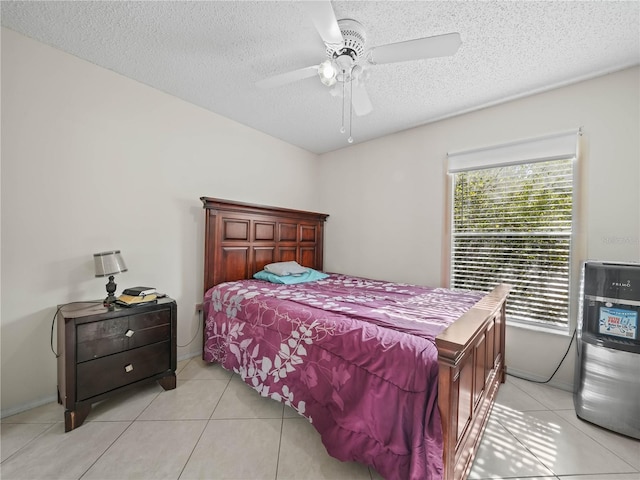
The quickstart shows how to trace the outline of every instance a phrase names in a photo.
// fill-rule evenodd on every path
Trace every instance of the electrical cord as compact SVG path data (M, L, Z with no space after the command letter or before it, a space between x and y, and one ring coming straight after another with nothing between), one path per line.
M202 319L200 314L198 314L199 319L198 326L196 330L196 332L192 339L187 343L183 345L177 344L178 347L185 347L189 345L195 340L198 335L199 330L202 322Z
M507 372L507 375L520 379L528 381L535 383L544 384L548 383L555 375L564 361L569 352L574 339L576 335L576 330L574 330L570 341L566 351L562 358L557 366L554 371L548 379L544 381L537 380L533 380L516 375Z
M104 301L76 301L59 305L52 319L51 327L50 342L50 347L56 359L61 355L56 352L53 346L53 338L56 320L57 316L61 309L69 305L78 304L102 304Z

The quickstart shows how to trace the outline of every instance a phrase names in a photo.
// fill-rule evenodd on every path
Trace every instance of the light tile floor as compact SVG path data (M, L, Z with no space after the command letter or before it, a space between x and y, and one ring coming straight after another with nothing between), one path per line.
M328 456L314 428L289 407L261 397L238 378L216 365L206 365L198 357L178 363L178 389L165 392L159 385L149 385L96 404L84 424L71 432L64 433L62 406L53 403L3 419L0 427L1 479L46 479L84 480L127 479L206 479L377 480L381 478L374 470L356 463L343 463ZM605 430L577 419L574 412L571 393L510 377L502 386L469 479L588 480L640 480L640 442Z

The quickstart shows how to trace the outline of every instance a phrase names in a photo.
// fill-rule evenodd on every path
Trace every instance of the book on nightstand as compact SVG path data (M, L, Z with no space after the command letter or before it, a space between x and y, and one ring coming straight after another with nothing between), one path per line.
M156 293L156 289L153 287L136 286L138 287L134 287L128 288L123 290L122 294L130 296L144 296Z
M134 306L144 305L152 303L157 303L157 299L158 297L155 293L147 295L127 295L123 293L123 294L118 297L116 301L117 305L125 306L129 307Z

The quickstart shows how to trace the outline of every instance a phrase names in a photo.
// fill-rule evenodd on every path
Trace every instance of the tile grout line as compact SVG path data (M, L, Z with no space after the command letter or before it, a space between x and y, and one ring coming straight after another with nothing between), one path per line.
M191 459L192 456L200 441L211 420L207 420L204 425L204 426L189 455L181 469L178 475L176 480L179 480L180 478L183 474L186 467Z
M561 420L567 423L569 426L604 448L629 467L634 470L631 472L601 472L600 475L614 475L622 473L634 473L639 472L634 467L595 439L557 414L555 410L549 409L545 410L534 410L537 411L546 411L550 412ZM561 474L557 473L524 444L517 435L510 430L503 422L496 418L495 420L529 453L539 462L553 474L556 478L560 478ZM574 473L572 474L567 474L564 476L571 476L584 475L586 480L591 473ZM557 409L560 411L567 410L569 409ZM520 412L524 414L528 412Z
M64 422L56 422L48 425L51 425L47 428L46 428L41 432L33 438L19 448L0 463L0 465L4 464L8 461L17 456L28 446L44 435L50 430L59 424ZM10 425L20 425L39 424L35 422L33 423L29 423L23 422L25 423L21 423L9 424ZM48 422L43 422L44 424L48 424Z
M629 467L633 469L633 473L637 472L638 470L602 443L585 431L579 428L558 414L558 412L565 411L570 411L575 412L575 408L557 408L549 407L541 402L537 402L542 404L546 408L543 410L531 410L538 412L546 411L551 412L555 416L566 423L581 434L593 441L615 456L619 460ZM525 445L523 443L505 424L496 418L496 421L505 428L514 439L539 462L546 468L553 473L556 478L560 479L560 474L554 472L554 470L549 467ZM538 401L532 394L517 384L517 382L511 382L510 384L521 392L535 400ZM609 472L605 472L602 474L607 475L614 473ZM549 388L555 388L550 386L549 386ZM528 381L526 379L521 380Z
M213 409L207 421L211 421L215 419L212 418L222 399L224 395L227 391L229 388L229 384L230 386L233 376L234 375L232 375L228 377L227 383ZM210 381L215 379L206 379Z
M91 469L104 455L124 434L140 417L158 397L162 393L160 390L150 401L147 405L130 423L110 444L95 460L78 478L78 480L81 480ZM177 381L177 372L176 374L176 383Z
M282 438L284 427L284 403L283 405L281 423L280 435L279 440L277 457L276 462L276 466L275 479L273 480L277 480L278 478L279 465L281 449L282 445Z
M503 427L513 438L519 445L536 459L539 463L556 477L559 475L543 461L522 442L518 436L509 429L503 422L496 418L495 421ZM546 411L552 411L550 410L543 410ZM519 413L524 413L523 411Z
M118 435L116 437L98 456L78 478L77 480L81 480L88 472L104 455L124 434L129 428L133 425L134 421L130 421L129 425Z
M621 457L605 445L595 438L591 436L588 432L584 431L573 424L557 413L557 411L564 411L568 409L558 409L556 412L555 410L551 410L556 416L567 423L572 427L608 451L626 465L633 469L633 472L628 472L631 473L639 472L634 466L629 464L626 460ZM616 474L613 472L608 472L604 474ZM624 437L627 438L632 438L630 437Z
M185 469L192 457L194 452L202 438L207 428L211 423L215 419L212 419L213 415L218 407L225 393L228 389L231 382L232 376L229 376L227 383L221 393L209 417L206 421L204 426L187 459L182 467L178 476L177 480L183 475ZM183 371L191 361L191 360L180 370ZM214 379L203 379L201 380L209 381L216 380ZM193 378L190 380L194 380Z
M138 420L140 417L150 406L160 395L162 392L163 391L158 391L157 393L142 410L138 415L134 418L132 423Z

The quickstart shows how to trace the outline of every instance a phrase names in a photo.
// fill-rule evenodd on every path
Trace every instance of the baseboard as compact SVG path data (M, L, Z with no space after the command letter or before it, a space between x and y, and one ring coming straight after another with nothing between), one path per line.
M177 362L193 358L202 355L202 351L197 351L199 352L193 352L187 353L177 357Z
M0 411L0 418L3 418L18 414L28 410L42 406L53 402L57 402L57 395L46 397L29 403L20 405Z

